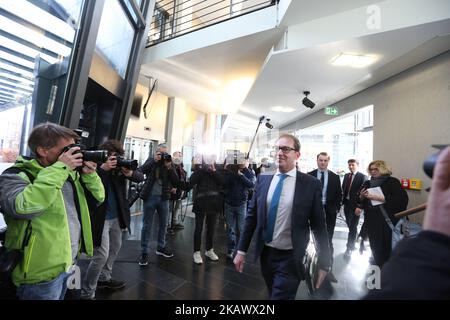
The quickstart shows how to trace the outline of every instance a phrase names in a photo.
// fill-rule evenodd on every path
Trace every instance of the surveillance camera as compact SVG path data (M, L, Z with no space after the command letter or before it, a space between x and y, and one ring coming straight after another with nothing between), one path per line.
M307 107L308 108L312 108L310 109L314 108L315 104L314 102L313 102L309 99L306 97L311 93L308 91L304 91L305 96L302 101L303 105Z

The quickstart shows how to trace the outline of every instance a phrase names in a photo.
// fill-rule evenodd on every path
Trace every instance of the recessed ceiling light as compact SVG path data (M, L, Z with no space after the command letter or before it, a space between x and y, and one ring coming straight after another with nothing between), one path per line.
M331 64L338 66L346 66L358 68L362 68L370 65L374 63L377 59L377 57L372 55L352 54L344 53L340 53L339 55L331 60Z
M270 110L277 112L289 113L295 111L295 109L291 107L275 106L273 107L271 107Z

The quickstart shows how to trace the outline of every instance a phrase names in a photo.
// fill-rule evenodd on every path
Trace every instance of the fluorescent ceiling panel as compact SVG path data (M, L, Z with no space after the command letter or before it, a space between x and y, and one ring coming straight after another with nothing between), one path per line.
M31 23L72 43L75 35L75 30L68 24L64 21L59 19L27 1L23 0L2 0L0 3L0 8L1 8Z
M0 58L3 59L10 61L14 63L19 64L25 67L32 69L34 69L34 63L28 60L24 59L12 54L8 53L4 51L0 50Z
M372 55L354 54L344 53L340 53L339 55L331 60L331 64L337 66L345 66L357 68L361 68L366 67L374 63L377 59L377 57Z
M24 26L7 18L0 15L0 29L1 29L19 38L29 42L37 46L38 47L47 49L59 55L66 56L70 54L71 50L70 48L56 41L46 37L42 34Z
M2 62L0 62L0 68L2 68L6 70L8 70L15 73L20 74L27 77L32 78L33 78L33 73L13 66Z
M20 83L18 83L8 80L0 78L0 83L6 84L12 86L26 90L32 92L34 90L33 87L27 86Z
M9 73L4 72L0 72L0 76L6 78L18 81L22 83L23 84L27 84L34 85L34 81L32 81L28 79L21 77L13 75Z
M0 35L0 44L5 47L14 51L21 53L30 57L34 59L35 57L39 55L45 60L51 64L54 64L58 62L58 59L57 59L39 51L24 45L5 37Z

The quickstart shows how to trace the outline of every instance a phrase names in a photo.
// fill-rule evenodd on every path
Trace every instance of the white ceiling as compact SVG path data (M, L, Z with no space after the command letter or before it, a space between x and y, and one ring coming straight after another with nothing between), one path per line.
M226 134L222 139L226 141L249 140L255 131L260 116L265 115L277 129L363 90L402 71L450 49L450 19L374 34L283 52L272 52L271 48L278 43L286 26L306 19L310 19L350 8L356 4L365 5L369 1L336 1L335 9L309 1L293 1L280 27L267 31L240 38L143 65L141 74L150 75L159 79L159 90L166 95L180 97L192 105L204 111L214 112L215 108L211 104L211 97L219 94L226 81L246 75L253 77L255 80L237 113L231 114ZM340 52L354 52L379 55L379 61L367 68L357 69L333 66L328 62ZM317 104L313 110L301 106L302 93L305 89L311 91L309 98ZM292 107L295 111L291 113L274 112L269 109L274 106ZM295 14L309 3L309 11L303 16Z
M450 49L450 38L447 34L450 30L450 20L439 22L371 35L273 55L263 69L243 103L242 109L249 113L262 113L272 119L273 124L278 128L341 100L373 85L410 67ZM377 62L367 68L356 68L335 66L329 62L341 52L356 52L366 54L372 54L380 57ZM301 102L305 90L311 91L309 98L317 104L312 110L303 106ZM269 109L274 106L292 107L296 110L291 113L274 112Z

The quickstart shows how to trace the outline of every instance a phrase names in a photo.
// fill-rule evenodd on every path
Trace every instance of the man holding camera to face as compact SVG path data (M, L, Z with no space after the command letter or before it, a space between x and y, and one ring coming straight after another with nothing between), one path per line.
M157 211L159 219L158 244L157 245L156 254L168 258L173 257L173 253L169 251L166 245L166 237L169 214L169 202L170 194L176 192L175 188L180 187L180 181L172 165L172 158L167 152L167 146L161 143L157 148L154 158L150 158L141 166L137 170L137 172L146 175L145 182L140 193L140 197L144 202L144 210L141 234L141 256L138 264L145 267L148 263L148 259L150 235L154 213Z
M95 298L95 292L97 288L102 289L118 290L125 286L124 282L116 280L111 277L113 265L120 250L122 242L122 230L127 228L130 232L130 209L126 197L126 180L128 179L134 182L140 182L144 179L142 173L136 172L137 166L137 160L128 160L123 158L124 150L120 141L114 140L108 140L99 147L108 152L108 159L98 169L98 173L105 188L105 193L106 197L104 203L100 206L91 206L92 212L92 223L94 250L94 256L90 263L86 273L85 280L82 285L81 298L88 300Z
M39 299L54 300L63 299L67 288L67 280L72 273L79 253L83 252L93 255L93 248L90 217L85 195L85 188L97 202L103 202L105 195L104 188L100 178L96 172L96 162L85 161L79 146L66 147L75 144L79 137L73 130L51 123L45 123L35 127L29 136L28 143L29 147L34 154L35 158L19 157L13 167L0 176L0 203L6 216L7 228L5 246L10 250L16 249L21 250L23 257L11 273L13 283L17 286L17 294L20 299Z

